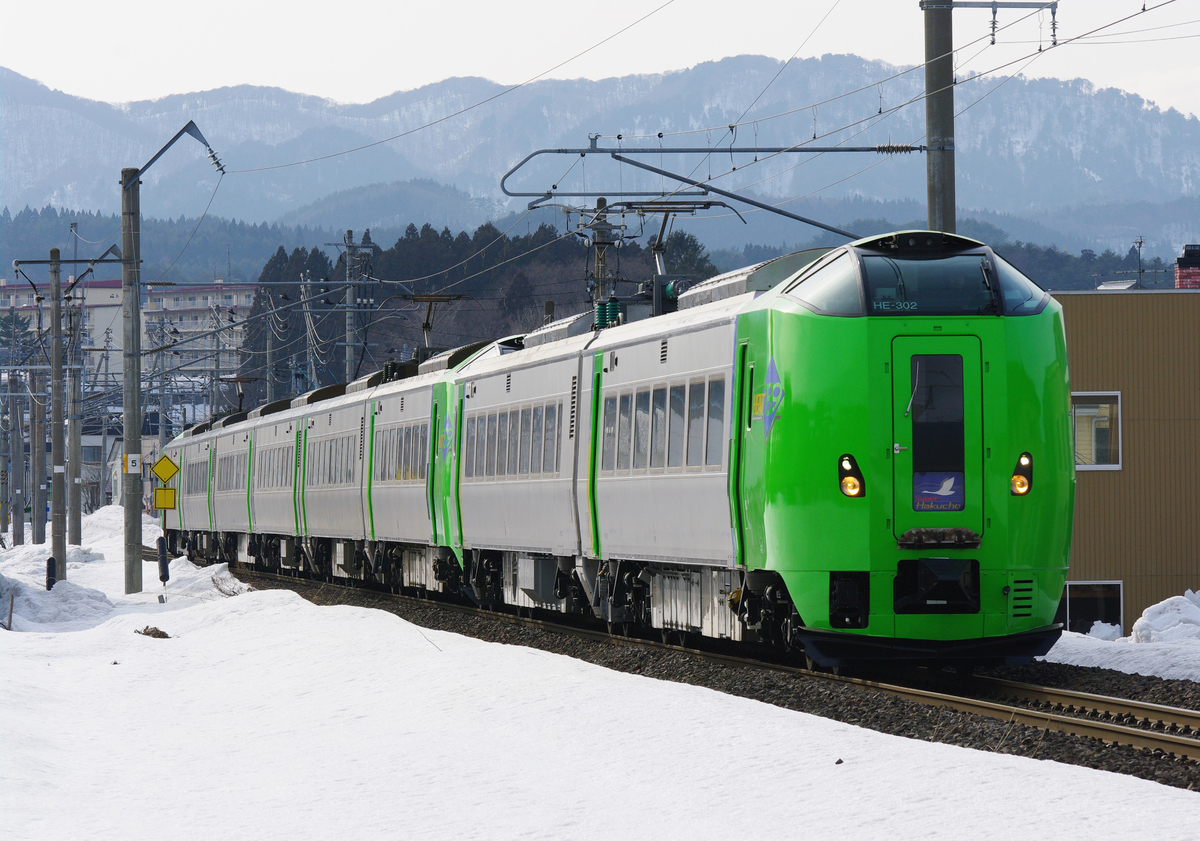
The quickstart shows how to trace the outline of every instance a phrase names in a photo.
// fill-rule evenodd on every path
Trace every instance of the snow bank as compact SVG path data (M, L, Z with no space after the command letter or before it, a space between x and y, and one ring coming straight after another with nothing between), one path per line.
M12 631L30 631L43 630L42 625L67 625L53 630L65 630L82 623L93 624L108 617L114 607L104 593L65 581L58 582L51 591L28 585L0 574L0 616L7 626L10 606L12 611Z
M1146 609L1136 622L1130 637L1120 637L1118 626L1096 622L1087 635L1065 632L1044 659L1051 662L1111 669L1133 674L1155 675L1163 678L1200 681L1200 594L1187 589L1183 596L1172 597Z
M1200 594L1188 589L1184 595L1170 598L1145 610L1140 618L1135 621L1131 635L1131 641L1137 643L1171 642L1186 640L1200 640Z

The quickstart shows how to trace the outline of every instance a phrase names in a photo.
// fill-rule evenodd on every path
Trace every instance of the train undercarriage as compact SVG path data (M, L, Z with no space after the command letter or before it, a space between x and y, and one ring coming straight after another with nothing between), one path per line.
M667 643L684 644L701 638L763 644L811 667L898 663L951 665L960 670L986 665L1023 663L1046 653L1060 635L1060 625L1002 637L939 641L887 638L807 628L778 572L636 560L608 560L490 549L465 549L461 560L450 548L388 542L228 532L183 532L168 530L168 551L198 563L236 562L270 573L290 573L345 586L373 586L397 593L462 600L482 608L526 615L556 615L594 622L615 635L660 638ZM831 609L848 605L845 585L831 581Z
M790 648L795 638L792 629L802 625L778 573L641 560L604 560L491 549L465 549L460 560L450 549L425 545L229 532L183 532L168 530L168 551L197 563L237 562L273 573L292 572L346 586L367 584L397 593L435 594L462 599L486 609L507 610L532 616L536 612L569 615L605 624L610 633L634 636L660 636L664 641L682 642L690 636L741 642L770 642Z

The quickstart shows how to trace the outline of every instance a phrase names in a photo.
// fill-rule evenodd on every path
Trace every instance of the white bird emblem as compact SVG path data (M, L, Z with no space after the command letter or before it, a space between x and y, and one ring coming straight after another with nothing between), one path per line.
M943 496L947 496L954 493L954 487L955 477L951 477L944 480L939 489L931 492L934 495Z

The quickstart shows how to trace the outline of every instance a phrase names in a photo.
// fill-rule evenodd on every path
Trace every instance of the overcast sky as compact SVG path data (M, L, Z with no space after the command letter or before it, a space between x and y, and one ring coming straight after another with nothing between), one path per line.
M0 65L71 94L108 102L125 102L241 84L269 85L346 102L363 102L453 76L475 75L510 85L544 74L549 78L594 78L686 68L702 62L740 54L813 57L829 53L851 53L896 64L919 64L923 59L923 17L916 0L654 0L585 4L554 0L403 2L391 0L267 3L256 0L206 0L187 4L147 0L63 0L53 3L7 1L2 12L5 35ZM1103 31L1110 36L1045 50L1026 66L1023 60L999 72L1089 80L1135 93L1161 106L1200 116L1200 0L1146 0L1147 12ZM1050 13L1019 9L1000 10L997 46L988 46L991 10L962 9L954 12L954 40L961 68L984 72L1050 46ZM1141 11L1143 0L1059 0L1059 41L1066 41Z

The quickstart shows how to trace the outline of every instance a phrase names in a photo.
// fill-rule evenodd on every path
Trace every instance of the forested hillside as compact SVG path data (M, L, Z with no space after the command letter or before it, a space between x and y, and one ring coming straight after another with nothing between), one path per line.
M412 224L390 248L372 248L369 233L359 240L361 263L351 268L359 282L359 340L364 343L356 349L355 366L358 377L378 370L387 359L408 359L424 344L422 324L430 315L428 303L412 301L409 296L433 293L464 296L456 300L434 305L429 345L442 348L529 331L542 324L546 302L553 302L557 317L583 311L592 307L586 280L593 270L592 253L573 235L562 235L547 224L525 234L509 236L488 223L469 233ZM343 254L332 264L321 250L297 248L289 252L280 245L258 275L264 290L251 313L240 376L256 379L246 387L248 406L266 399L266 331L271 330L274 376L278 396L344 380L345 336L344 284L347 272ZM678 230L667 239L665 255L669 272L708 278L718 271L693 235ZM609 267L620 279L619 294L630 294L653 273L651 252L634 241L610 252ZM314 383L305 374L310 337L317 375ZM307 304L298 305L303 296L300 279L306 273L312 280ZM277 315L262 316L271 308Z

